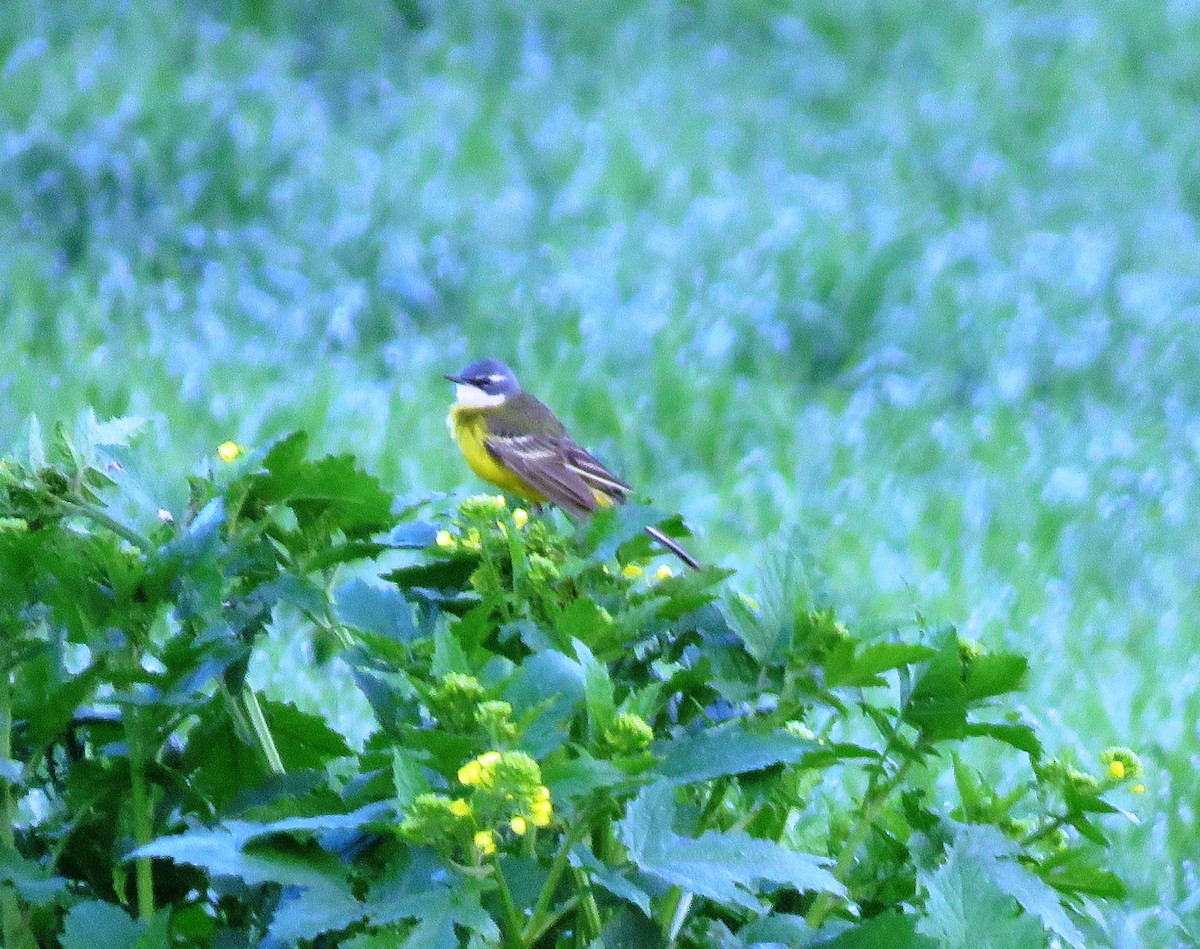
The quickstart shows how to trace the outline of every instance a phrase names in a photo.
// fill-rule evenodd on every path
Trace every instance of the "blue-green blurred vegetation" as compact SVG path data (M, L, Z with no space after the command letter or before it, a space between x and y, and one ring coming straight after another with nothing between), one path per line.
M1135 897L1113 926L1117 946L1188 944L1200 931L1198 854L1200 451L1200 4L1044 4L839 0L722 2L357 0L5 0L0 12L0 421L14 439L27 415L72 420L84 409L149 417L158 460L146 491L203 462L226 437L257 445L293 427L309 428L327 450L353 450L396 491L451 490L474 485L443 430L448 372L483 354L504 357L613 466L696 526L701 556L742 567L751 589L784 544L802 549L816 584L850 621L890 629L922 616L1034 656L1033 714L1095 755L1108 743L1131 744L1150 764L1141 825L1122 833L1118 861Z

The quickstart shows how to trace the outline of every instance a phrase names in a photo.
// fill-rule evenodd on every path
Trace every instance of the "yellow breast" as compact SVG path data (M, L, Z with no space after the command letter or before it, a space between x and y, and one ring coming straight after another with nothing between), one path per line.
M545 503L545 497L528 485L513 472L499 464L487 449L484 442L487 431L485 410L455 405L447 416L447 425L469 466L481 478L508 493L513 494L535 504Z

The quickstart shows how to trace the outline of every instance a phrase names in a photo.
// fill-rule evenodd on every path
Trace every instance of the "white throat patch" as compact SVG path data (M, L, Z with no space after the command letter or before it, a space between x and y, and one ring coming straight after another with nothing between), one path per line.
M486 408L499 406L505 402L505 396L501 394L487 394L475 386L460 384L456 384L456 405L469 408Z

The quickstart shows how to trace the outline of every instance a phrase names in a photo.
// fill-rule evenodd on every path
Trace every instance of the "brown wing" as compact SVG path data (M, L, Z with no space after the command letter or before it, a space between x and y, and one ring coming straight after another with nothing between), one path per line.
M595 509L599 504L594 492L598 492L616 502L622 501L631 489L588 452L576 444L553 413L534 397L522 392L510 398L509 402L495 411L490 418L490 432L483 442L492 455L550 501L574 517L582 517Z
M505 436L492 434L484 439L485 447L495 458L548 500L573 516L580 517L594 510L597 503L588 482L575 470L565 462L568 446L578 448L567 438L545 434Z

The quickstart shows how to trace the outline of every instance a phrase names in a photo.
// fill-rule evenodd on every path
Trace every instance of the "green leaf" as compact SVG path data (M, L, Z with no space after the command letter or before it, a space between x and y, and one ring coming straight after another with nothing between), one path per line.
M323 933L342 931L367 916L368 907L340 888L322 886L287 890L280 896L268 930L270 938L286 943L310 940Z
M631 781L630 775L606 759L597 759L584 752L577 757L567 760L561 759L548 761L542 768L543 780L552 790L554 799L575 798L585 798L595 790L623 785Z
M878 677L880 673L921 662L933 656L935 651L927 646L907 643L874 643L851 655L844 667L835 670L827 664L826 669L827 674L826 685L831 688L840 686L861 687L886 685L886 681Z
M625 876L603 864L587 846L581 843L575 846L570 853L570 863L572 867L584 869L594 884L606 890L610 893L637 906L647 917L651 917L650 895L630 881Z
M1019 848L995 827L983 825L959 825L945 862L933 872L919 875L928 893L928 918L917 928L951 947L1012 947L1044 944L1043 926L1069 945L1083 947L1083 935L1067 915L1055 890L1017 861ZM1031 916L1014 916L1014 901Z
M1042 745L1033 729L1026 724L1015 724L968 722L964 729L964 734L970 736L987 736L1003 742L1027 754L1034 759L1040 758L1042 751Z
M434 653L431 671L434 676L440 678L452 672L471 674L472 668L449 623L443 619L434 629Z
M917 949L939 949L939 944L934 940L917 932L918 917L888 912L872 917L840 935L829 943L823 944L823 949Z
M392 495L383 489L376 478L358 469L352 456L328 456L314 463L303 460L309 438L302 432L295 432L276 443L263 458L262 466L266 471L254 477L249 499L267 505L281 502L293 510L302 529L310 527L321 517L351 538L360 538L388 529L392 522Z
M62 877L52 876L49 871L32 861L22 857L13 849L0 845L0 883L8 883L13 885L23 900L38 906L45 906L57 901L67 893L68 881Z
M261 834L264 825L230 820L214 830L201 830L174 836L160 838L134 851L128 857L155 857L196 866L215 876L231 876L253 885L267 883L317 888L342 885L336 864L309 849L261 844L248 853L242 849L253 837Z
M1068 850L1053 858L1053 862L1035 868L1043 880L1061 893L1078 894L1105 899L1125 899L1129 891L1122 880L1111 872L1095 865L1093 856L1078 850Z
M62 941L62 949L132 949L136 946L144 931L144 927L130 918L128 914L118 906L99 901L86 901L74 905L66 916Z
M662 514L651 507L630 503L596 511L589 519L581 524L578 531L584 549L590 550L588 564L605 562L614 558L619 548L630 541L642 537L645 527L657 525L663 518Z
M959 652L957 637L952 629L941 635L936 645L936 653L930 658L919 675L903 711L904 720L923 731L928 739L935 740L961 737L964 733L967 703L962 678L962 663Z
M428 862L418 853L411 866L400 872L393 869L373 885L367 897L372 925L385 926L413 918L418 922L400 945L406 949L454 949L462 944L455 932L456 926L477 934L489 945L499 945L501 931L481 903L481 896L494 885L489 882L460 876L448 877L439 864ZM441 882L447 878L453 881L451 885Z
M584 694L588 715L588 732L593 741L598 740L611 723L615 713L613 686L606 667L597 661L593 654L583 642L575 640L573 644L584 675Z
M344 624L406 643L410 643L421 636L413 620L413 609L396 588L377 586L361 579L353 579L342 585L334 592L335 610L338 619Z
M320 716L300 711L293 704L260 699L269 723L271 734L285 766L288 771L310 768L322 770L331 760L349 755L350 751L344 738L327 724Z
M461 592L468 586L470 578L479 563L479 557L472 555L460 555L400 568L384 575L384 579L395 584L402 590L435 590Z
M984 653L966 662L964 692L968 702L975 702L981 699L1020 690L1023 686L1029 667L1028 659L1023 655L1007 653Z
M652 750L664 759L654 770L673 783L681 784L754 771L778 764L797 764L806 755L823 749L817 742L788 734L746 734L737 726L725 728L713 728L694 736L655 743Z
M394 805L397 811L404 811L417 796L430 790L430 784L424 773L424 768L413 754L397 747L393 753L393 780L395 787L395 796Z
M746 833L710 831L695 839L681 837L672 831L675 810L673 785L664 781L646 787L630 805L619 826L620 837L628 851L629 859L645 873L669 885L677 885L697 894L727 905L731 904L753 910L761 909L755 886L761 880L805 891L816 891L844 895L845 889L825 867L830 861L824 858L791 850L771 841L751 837Z

